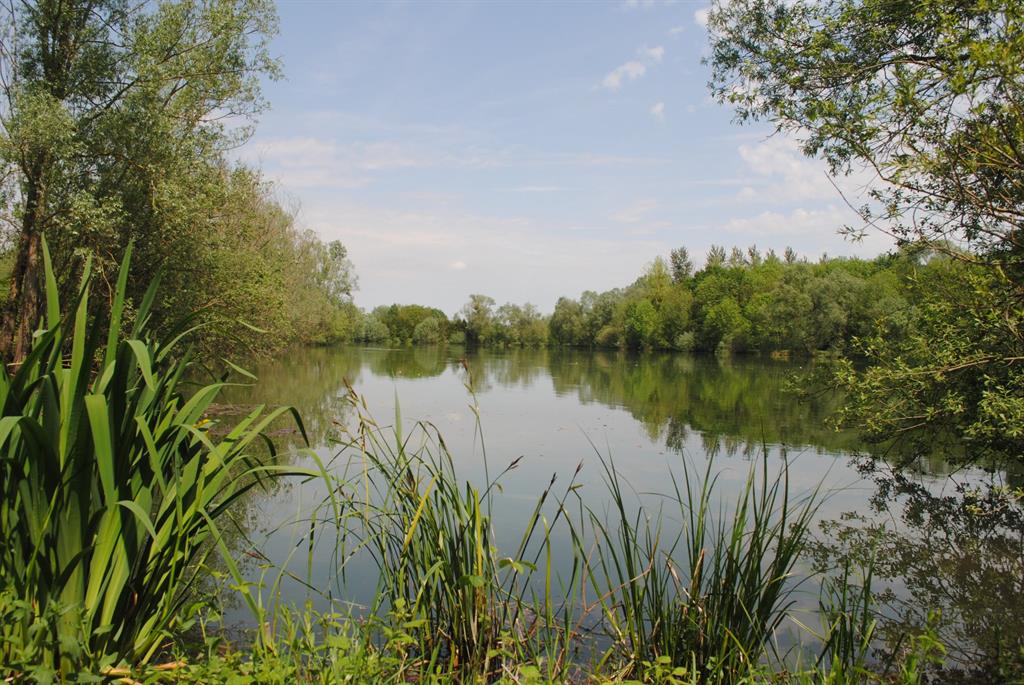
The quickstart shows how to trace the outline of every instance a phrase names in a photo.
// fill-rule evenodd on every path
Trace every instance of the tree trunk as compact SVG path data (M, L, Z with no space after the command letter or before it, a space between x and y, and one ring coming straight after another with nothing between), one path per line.
M42 180L42 173L47 163L46 158L39 158L32 165L27 176L25 186L25 209L15 265L13 270L7 305L0 320L0 353L5 361L20 364L31 350L33 333L39 322L42 295L40 262L41 254L41 215L44 210Z

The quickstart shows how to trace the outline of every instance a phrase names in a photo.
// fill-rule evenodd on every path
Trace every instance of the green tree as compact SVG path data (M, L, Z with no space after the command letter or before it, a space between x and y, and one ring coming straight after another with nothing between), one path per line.
M740 306L732 297L727 296L710 307L705 318L703 331L709 348L730 351L736 349L743 349L750 326L749 322L744 317Z
M318 285L331 301L340 304L350 299L357 286L357 280L352 263L348 258L347 249L341 241L335 240L321 246L317 255L318 266L317 273Z
M693 271L693 263L689 256L688 250L684 247L680 247L671 251L670 257L673 281L678 284L684 284L691 278Z
M473 294L461 311L461 315L464 322L466 338L466 342L470 344L485 344L493 334L495 302L493 298L479 294Z
M724 266L726 258L725 248L717 245L712 245L709 249L706 257L705 270L708 270Z
M873 191L881 206L863 208L866 220L886 219L890 230L905 240L921 240L934 244L949 237L967 241L974 251L1015 264L1021 259L1019 225L1024 213L1024 61L1024 6L1017 0L1002 0L983 4L933 0L911 4L872 0L841 0L827 3L775 0L743 0L716 4L709 19L712 45L712 94L734 106L739 120L766 118L782 129L800 134L805 152L823 157L837 175L867 164L886 182Z
M549 329L550 337L555 344L571 346L591 345L592 340L588 339L584 324L583 309L580 303L570 298L560 297L557 301L549 322Z
M1020 462L1024 439L1014 422L1024 415L1024 313L1024 232L1024 5L1018 0L972 3L936 0L908 4L883 0L839 0L823 3L800 0L736 0L715 4L710 15L712 91L717 100L733 104L739 120L768 119L780 130L797 134L806 154L822 157L836 176L865 167L877 175L869 201L859 210L865 226L882 226L902 243L941 252L971 268L946 274L950 281L921 292L906 338L878 334L860 349L874 364L861 374L851 363L836 377L853 395L845 418L879 436L927 442L929 435L946 432L971 441L973 457L998 456Z
M434 316L428 316L420 321L413 330L412 337L413 342L420 344L438 344L447 341L446 328L447 322L440 319Z
M628 346L635 349L653 347L656 342L656 338L660 325L660 321L657 310L650 300L643 298L629 303L625 309L624 328L625 341Z
M170 244L188 253L188 240L204 234L206 222L195 217L190 222L167 220L184 208L202 206L208 195L200 189L220 178L219 155L246 135L246 125L265 105L259 95L259 79L279 73L265 46L277 23L272 4L263 0L181 0L173 2L131 4L113 0L41 0L6 6L3 68L4 100L0 108L0 165L16 186L8 222L15 227L16 258L6 312L0 322L0 345L8 357L23 358L40 314L40 237L47 234L61 275L67 283L74 282L73 256L84 247L96 254L95 266L109 276L129 240L135 237L140 252L133 282L149 282L143 272L182 255L166 248ZM244 125L229 129L225 112ZM182 236L173 231L182 225L192 227Z
M378 318L374 314L364 315L361 321L355 339L360 342L371 343L381 343L386 341L390 338L391 334L387 326Z
M435 319L440 327L439 332L443 338L447 338L448 318L441 310L420 305L404 305L394 304L389 306L381 306L374 309L373 314L390 330L390 336L400 343L415 341L415 331L421 322L429 318Z

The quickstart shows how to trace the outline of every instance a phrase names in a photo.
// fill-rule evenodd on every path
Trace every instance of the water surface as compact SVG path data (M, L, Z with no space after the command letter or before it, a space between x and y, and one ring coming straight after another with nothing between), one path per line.
M518 467L505 476L492 504L498 544L514 547L541 491L555 478L555 492L574 481L585 504L600 513L609 503L600 460L611 458L636 497L654 512L685 464L700 470L713 458L723 502L734 500L752 465L766 455L771 469L789 468L792 495L798 497L820 487L827 495L817 516L821 522L848 519L850 513L867 516L862 527L880 520L868 504L876 486L857 471L850 458L867 448L853 433L833 431L828 422L839 398L826 395L801 400L789 387L807 373L806 364L757 358L726 359L667 354L631 354L564 350L467 351L461 348L383 348L346 347L306 350L254 368L259 380L254 386L229 390L222 411L227 415L255 404L292 405L300 411L315 452L327 463L339 450L330 437L354 420L347 389L352 386L381 426L400 424L405 435L418 420L437 428L451 451L459 476L480 484L519 458ZM325 606L328 598L363 605L372 597L377 575L368 559L349 560L342 580L338 550L323 530L312 548L308 545L309 513L325 496L318 484L292 483L252 498L248 512L249 544L274 563L271 572L254 562L248 573L269 583L278 575L276 568L287 567L293 577L284 577L277 592L285 601ZM903 579L911 570L897 569L885 585L900 599L913 599L915 589ZM918 477L931 492L941 492L955 481L935 473ZM811 613L817 602L817 585L806 588L800 604ZM555 529L556 550L571 548L567 530ZM818 547L831 546L834 529L818 530ZM888 529L902 533L907 526L889 514ZM283 444L298 444L297 436L284 430L277 440ZM665 526L671 532L679 513L665 511ZM920 601L935 602L944 597L942 588ZM555 566L567 573L568 552ZM311 464L309 457L296 456L296 463ZM810 573L809 559L797 571Z

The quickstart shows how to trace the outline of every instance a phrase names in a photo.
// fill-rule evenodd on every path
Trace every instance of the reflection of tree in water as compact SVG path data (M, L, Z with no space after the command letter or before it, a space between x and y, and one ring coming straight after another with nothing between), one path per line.
M666 354L637 356L620 353L584 354L552 350L550 369L557 393L575 393L581 402L597 402L626 408L645 427L651 439L663 439L670 449L681 450L691 430L699 432L707 453L756 454L763 444L811 445L828 451L853 450L860 444L854 434L833 431L826 421L835 407L836 397L818 397L802 402L787 390L787 385L804 372L797 364L761 360L723 360L716 358Z
M418 346L381 350L368 350L365 358L371 371L376 375L389 377L414 379L436 377L443 373L449 365L449 355L446 348L437 346Z
M878 470L876 462L864 461L861 467L875 475L877 490L872 503L876 513L896 512L892 520L882 523L860 514L849 514L842 520L822 523L824 538L812 553L821 569L834 568L848 560L864 567L873 556L875 586L888 588L878 596L884 617L880 628L889 650L907 646L896 644L898 636L922 630L930 610L941 610L939 634L959 672L946 674L946 682L1016 682L1024 673L1024 503L1012 488L1013 479L955 486L950 493L937 494L919 481L902 474Z
M355 384L359 377L363 360L342 348L306 348L278 360L262 363L250 368L259 380L239 387L227 387L219 399L221 412L230 420L237 420L238 415L248 413L255 406L262 404L272 407L286 405L294 407L300 414L311 444L315 446L324 444L334 422L342 420L347 412L345 383ZM299 440L292 430L294 423L282 420L270 430L282 450L298 446Z
M493 386L510 387L515 386L526 387L549 375L549 356L554 353L545 348L514 348L507 350L478 349L467 354L466 359L472 376L475 389L480 392L490 390Z

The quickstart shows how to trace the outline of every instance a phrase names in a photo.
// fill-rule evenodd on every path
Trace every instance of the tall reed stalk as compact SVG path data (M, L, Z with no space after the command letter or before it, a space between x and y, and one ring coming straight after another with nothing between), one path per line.
M490 677L500 672L504 659L531 659L535 653L545 655L555 673L566 667L567 634L557 617L568 613L552 595L552 555L549 530L563 515L562 501L556 503L554 516L549 522L543 513L556 479L540 494L515 549L502 556L496 543L490 495L500 487L500 479L518 466L518 459L480 486L460 479L444 440L432 425L420 422L405 436L398 411L392 427L380 427L367 412L365 404L353 392L350 397L359 416L342 452L350 457L334 490L336 499L346 503L340 543L347 559L363 549L371 555L381 576L372 610L397 622L413 639L413 649L429 671L439 669L464 676ZM530 582L543 556L545 585L543 591ZM579 571L578 563L567 583L570 597Z
M135 309L134 324L125 336L122 331L130 247L124 258L105 331L89 312L90 271L88 265L69 320L62 319L55 276L44 244L47 316L29 355L14 373L0 371L0 594L5 598L0 664L14 674L31 671L36 681L124 662L141 663L150 659L189 615L190 595L207 554L220 547L225 563L239 576L218 524L239 498L262 481L284 471L284 467L254 457L258 453L274 455L273 444L260 439L262 430L288 409L279 409L265 415L260 406L218 439L203 416L225 383L215 383L186 394L182 381L188 367L187 354L177 349L184 329L164 343L151 338L146 328L157 289L155 282Z
M675 475L668 506L678 510L682 525L678 534L666 534L663 523L664 503L652 514L640 503L632 515L621 478L610 458L602 460L613 504L610 518L591 512L590 517L596 536L594 560L589 573L595 586L600 589L600 606L626 676L640 664L666 660L675 667L696 671L695 676L705 682L738 682L771 650L771 638L793 604L793 569L807 540L808 529L820 501L817 489L796 502L791 497L787 465L772 475L767 455L752 465L731 509L716 503L718 478L711 460L702 476L685 463L681 482Z

